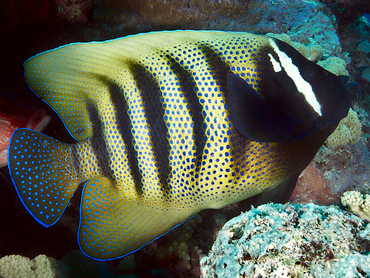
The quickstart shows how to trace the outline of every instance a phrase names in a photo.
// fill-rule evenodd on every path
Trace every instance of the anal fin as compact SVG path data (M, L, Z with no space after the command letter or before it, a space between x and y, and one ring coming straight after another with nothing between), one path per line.
M100 177L88 181L84 186L80 211L79 244L83 253L88 256L98 260L110 260L125 256L139 249L146 244L162 235L175 226L179 224L175 221L171 221L171 215L164 213L161 209L147 206L141 200L130 200L121 196L118 190L107 177Z

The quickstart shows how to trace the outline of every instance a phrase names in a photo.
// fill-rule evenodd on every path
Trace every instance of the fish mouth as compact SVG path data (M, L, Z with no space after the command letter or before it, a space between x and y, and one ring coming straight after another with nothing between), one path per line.
M40 132L45 129L45 128L49 123L51 119L51 117L50 116L46 114L46 110L41 108L39 108L32 116L29 121L26 127L26 128L34 130Z

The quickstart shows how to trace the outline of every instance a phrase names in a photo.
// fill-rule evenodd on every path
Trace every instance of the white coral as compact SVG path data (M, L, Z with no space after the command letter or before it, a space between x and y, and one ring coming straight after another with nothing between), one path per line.
M360 192L356 191L346 191L341 198L341 201L343 205L348 207L351 212L368 221L370 221L370 195L362 195Z
M361 204L361 209L370 216L370 195L366 195L365 198L365 199L362 205Z
M354 207L358 207L362 205L363 203L363 198L361 193L357 191L346 191L341 198L341 201L344 206Z

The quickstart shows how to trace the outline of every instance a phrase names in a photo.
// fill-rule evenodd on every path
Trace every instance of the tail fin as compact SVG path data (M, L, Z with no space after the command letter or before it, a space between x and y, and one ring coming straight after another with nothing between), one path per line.
M13 134L9 146L8 152L9 172L18 194L22 202L31 215L41 224L46 227L53 225L60 218L79 184L78 178L71 162L71 145L63 143L32 130L24 129L18 129Z

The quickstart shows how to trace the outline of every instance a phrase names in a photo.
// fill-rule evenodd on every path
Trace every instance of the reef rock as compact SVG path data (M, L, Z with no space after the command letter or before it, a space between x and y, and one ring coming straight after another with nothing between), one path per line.
M340 196L337 194L331 192L330 187L330 182L324 176L322 172L317 169L314 162L311 162L301 174L298 180L295 188L289 201L292 203L313 203L321 205L340 204Z
M330 7L333 12L338 19L339 23L341 26L346 25L350 23L364 13L370 13L370 1L356 0L349 1L345 0L320 0L324 3L329 7Z
M219 233L217 238L209 254L201 260L201 277L292 277L370 277L370 224L355 215L345 212L334 206L322 206L311 204L284 205L278 204L267 204L251 210L227 222Z
M330 16L330 12L318 1L289 0L283 1L267 1L261 0L255 1L229 0L225 1L217 0L207 0L203 1L191 0L168 1L158 0L122 1L107 0L98 3L94 13L95 20L100 25L104 26L108 32L115 33L126 32L133 33L151 30L176 29L199 29L233 31L242 31L260 33L288 33L296 41L308 44L315 42L319 44L324 48L324 53L341 53L340 43Z

